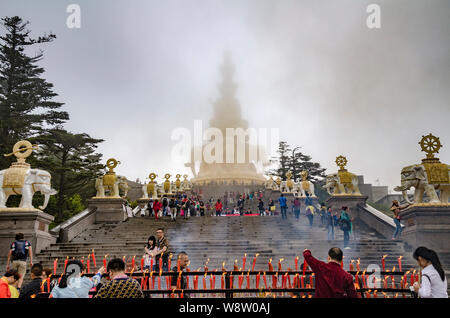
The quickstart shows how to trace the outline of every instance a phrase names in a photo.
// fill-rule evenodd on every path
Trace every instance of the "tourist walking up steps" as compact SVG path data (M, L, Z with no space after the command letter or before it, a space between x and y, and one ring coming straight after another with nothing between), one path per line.
M314 212L315 210L313 205L313 201L309 195L308 191L307 193L306 191L306 197L305 201L306 209L305 214L308 218L310 225L310 227L313 227L314 216Z
M421 269L421 285L419 282L415 282L413 287L419 298L448 298L447 288L448 288L446 277L438 256L434 251L425 247L418 247L413 254L414 259L416 259Z
M27 259L29 259L30 268L33 264L33 256L32 247L29 241L25 240L23 233L17 233L15 236L15 241L11 244L7 259L6 270L12 269L17 270L21 277L18 283L18 288L20 289L22 285L24 277L26 273L27 263ZM11 267L9 265L12 260Z
M162 206L161 202L159 202L156 198L153 204L153 209L155 216L155 220L159 220L158 219Z
M276 207L274 203L273 199L270 199L269 203L268 204L269 210L268 208L269 212L269 215L274 215L274 213L276 209Z
M394 214L394 222L396 226L396 228L393 234L392 239L392 240L396 240L401 234L402 230L402 226L400 221L401 219L400 214L401 210L402 210L409 206L409 204L402 205L401 206L397 200L392 200L392 205L390 209Z
M299 220L300 212L300 201L297 197L294 199L293 206L294 214L297 220L298 218Z
M102 286L98 292L95 296L95 298L143 298L143 294L140 286L138 282L134 279L128 277L125 273L125 264L123 260L119 258L108 261L107 270L109 274L111 280Z
M348 209L345 205L342 209L341 214L339 220L339 224L340 228L344 233L344 249L350 249L349 244L350 233L352 232L352 222L348 214L347 213Z
M334 247L329 250L328 254L327 263L318 260L312 256L310 250L305 249L303 253L304 258L309 266L310 266L315 275L315 291L314 298L359 298L354 286L352 274L351 275L341 268L340 264L343 258L343 254L342 250L336 247Z
M177 201L174 196L172 196L169 202L169 206L171 218L172 221L176 221L177 211Z
M278 201L279 201L280 208L281 212L282 219L287 219L287 215L286 214L287 210L287 206L286 197L285 199L284 194L281 194L281 195Z
M89 298L89 291L100 283L102 275L106 272L106 268L101 267L95 275L91 279L87 277L82 275L86 273L86 266L78 260L70 260L67 264L65 272L62 276L60 281L53 289L51 293L51 298Z
M332 209L333 208L329 207L325 217L327 229L328 231L328 235L327 239L329 243L330 242L334 240L334 229L335 221L332 213Z
M260 216L263 216L264 214L264 204L261 198L259 198L258 207Z
M217 216L221 216L221 214L223 207L221 202L220 199L218 199L215 205L216 215Z

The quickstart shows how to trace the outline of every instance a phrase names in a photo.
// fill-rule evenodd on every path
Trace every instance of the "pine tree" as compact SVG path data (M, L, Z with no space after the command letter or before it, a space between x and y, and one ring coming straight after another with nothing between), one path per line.
M279 144L278 151L277 149L278 157L274 160L272 160L272 162L276 162L279 166L277 168L270 171L269 170L269 174L276 176L280 176L281 180L286 180L286 173L290 170L291 166L290 161L290 154L291 150L289 145L285 142L280 140Z
M26 28L29 22L25 22L20 18L15 16L2 18L2 24L6 30L6 34L0 37L0 155L10 152L13 146L18 140L32 137L40 134L46 128L60 124L69 119L68 112L57 110L64 104L51 100L58 95L53 92L53 85L41 77L44 72L43 68L38 66L38 62L44 57L42 49L32 57L26 54L25 49L41 44L53 41L57 37L52 34L31 38L30 31ZM8 167L12 159L11 157L5 160L0 160L0 169Z
M311 156L306 155L301 152L291 154L290 167L293 174L293 180L301 179L301 171L308 171L309 180L315 183L322 181L325 176L325 170L327 169L321 167L320 163L310 161L312 160Z
M102 155L95 152L100 142L104 141L100 139L95 139L84 133L80 134L73 134L59 127L47 130L44 134L31 140L40 145L39 150L34 157L35 162L31 161L32 164L50 172L52 176L52 187L59 192L56 196L56 202L51 203L46 212L54 215L56 224L70 217L70 202L74 195L78 194L84 199L91 197L95 194L94 184L96 177L100 175L104 167L101 163L101 159Z

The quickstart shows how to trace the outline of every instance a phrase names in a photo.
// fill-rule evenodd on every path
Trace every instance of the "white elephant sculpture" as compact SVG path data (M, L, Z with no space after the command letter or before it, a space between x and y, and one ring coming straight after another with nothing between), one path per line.
M95 187L97 191L96 197L103 198L101 197L106 197L105 192L109 192L109 197L120 197L120 191L121 189L124 193L124 197L126 197L127 196L129 187L127 181L126 177L118 175L116 175L115 178L114 184L110 185L104 185L104 180L103 176L98 177L95 182Z
M450 165L440 164L438 165L434 164L427 170L423 164L417 164L405 167L401 170L401 186L396 187L394 191L401 191L405 200L410 204L418 203L422 203L424 194L426 194L429 199L429 203L448 203L450 196ZM415 188L414 195L414 200L412 203L408 197L406 191L413 187ZM438 195L436 190L440 190L440 198Z
M142 187L143 199L148 199L150 195L152 199L156 199L157 197L157 186L156 182L152 181L151 180L148 184L144 184ZM150 183L153 182L153 184Z
M295 197L299 197L301 194L301 184L299 182L295 182L293 187L292 192L293 193Z
M326 176L326 183L325 187L330 195L361 195L358 185L358 177L354 174L349 172L345 172L345 176L349 179L342 182L340 173L331 174Z
M44 202L42 206L39 206L39 209L44 210L47 206L51 195L57 194L57 191L51 187L51 176L49 172L38 169L27 169L22 187L8 187L8 185L4 183L5 174L8 169L4 170L0 171L0 183L2 187L0 191L0 208L6 208L6 203L10 195L22 195L21 202L20 200L19 208L33 208L32 201L33 195L37 192L44 194Z
M315 194L314 185L311 181L307 180L309 181L302 181L299 183L300 191L302 197L306 197L306 192L307 192L311 195L309 196L315 197Z

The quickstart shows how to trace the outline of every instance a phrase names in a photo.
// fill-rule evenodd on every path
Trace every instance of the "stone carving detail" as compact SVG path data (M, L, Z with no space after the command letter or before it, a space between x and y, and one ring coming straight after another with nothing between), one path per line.
M124 193L123 197L125 198L127 196L129 188L128 183L126 177L115 174L114 169L120 162L113 158L107 160L106 165L109 169L105 175L97 178L95 182L95 187L97 191L95 198L120 198L120 190ZM110 195L106 196L107 191Z
M396 191L401 191L405 200L410 204L419 204L423 203L423 197L425 193L429 199L428 204L448 204L450 196L450 165L442 163L434 155L442 146L438 137L430 135L423 136L419 143L423 151L427 153L427 157L422 160L422 164L415 164L403 168L401 172L401 185L393 189ZM414 189L414 198L412 202L407 195L407 191L413 187ZM436 191L439 190L439 195Z
M328 193L333 196L340 195L361 195L358 185L358 179L356 175L347 171L345 167L348 161L345 156L338 156L336 159L336 163L340 168L337 173L330 174L326 176L326 183L325 187Z
M17 162L11 164L10 168L0 171L0 183L2 187L0 191L0 209L6 209L6 203L10 195L23 195L18 208L33 209L32 200L35 193L40 191L44 196L44 204L38 208L42 210L46 208L51 195L54 195L58 192L51 187L51 177L50 173L44 170L36 169L32 169L29 164L25 162L26 158L31 155L32 151L37 149L37 145L32 145L29 141L21 140L14 145L12 153L3 155L8 156L14 155L17 159Z

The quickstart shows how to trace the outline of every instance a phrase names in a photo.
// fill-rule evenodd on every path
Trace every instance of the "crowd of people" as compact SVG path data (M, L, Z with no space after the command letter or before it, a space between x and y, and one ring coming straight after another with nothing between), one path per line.
M31 267L30 274L32 280L22 287L18 284L25 277L19 273L18 269L7 266L7 271L0 279L0 298L35 298L43 292L51 298L91 298L90 292L95 290L93 298L144 298L144 293L141 284L135 279L126 275L126 264L123 259L115 258L109 261L106 268L102 266L91 278L86 276L86 264L76 259L69 260L61 277L42 289L51 273L51 269L44 269L40 263L34 264L30 263ZM304 249L303 256L315 276L315 289L314 298L360 298L363 294L356 291L353 276L342 268L343 252L339 247L332 247L328 253L327 263L313 257L310 250ZM413 256L421 270L421 279L412 286L413 296L423 298L448 298L446 277L438 256L434 251L425 247L419 247L414 251ZM145 253L148 257L141 271L149 270L153 262L152 271L169 271L169 243L164 233L164 229L160 228L156 231L156 237L151 235L144 247ZM170 290L183 290L187 288L187 280L185 275L179 275L180 271L185 272L189 264L189 255L182 250L177 256L172 269ZM12 245L13 250L11 254L14 263L17 257L23 260L22 252L17 252L17 246L24 242L22 234L18 234ZM29 243L23 245L28 247L26 251L31 251ZM26 253L25 261L32 257ZM188 293L184 297L189 297Z

